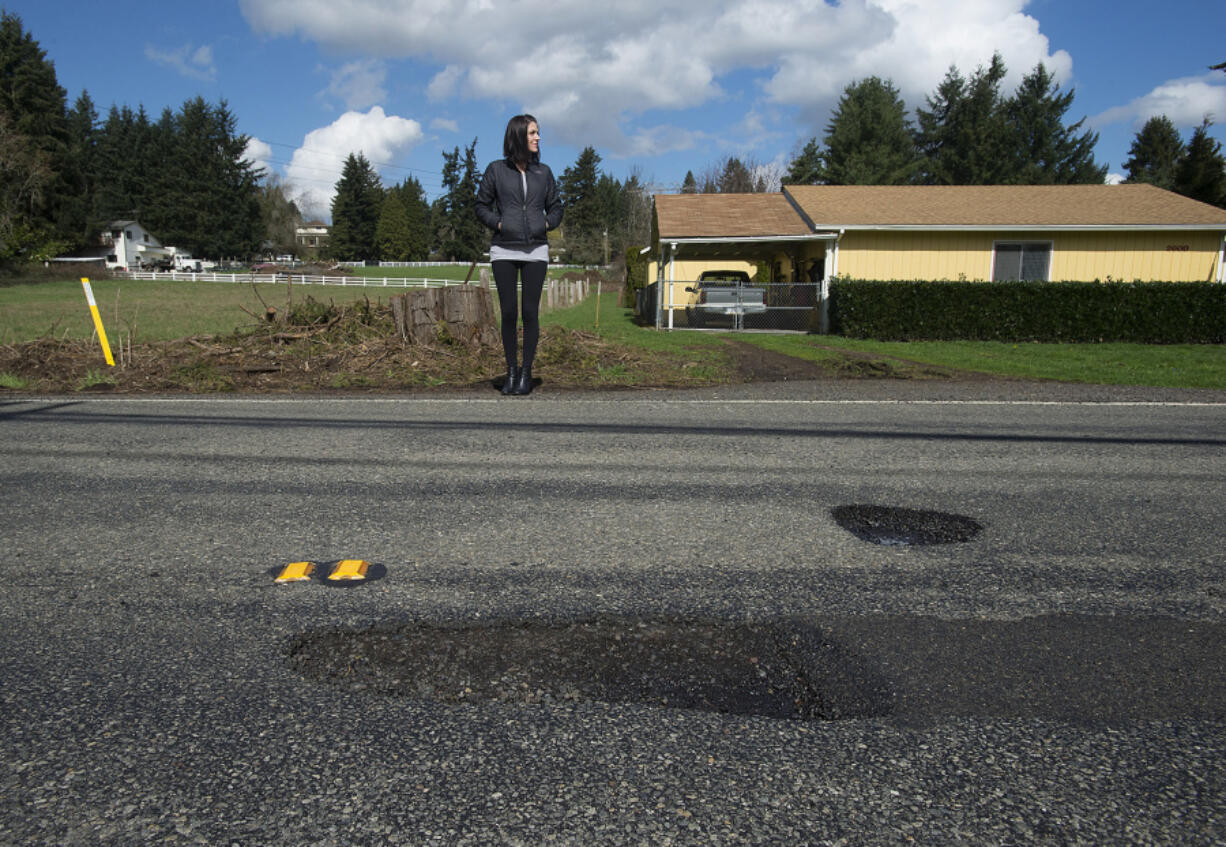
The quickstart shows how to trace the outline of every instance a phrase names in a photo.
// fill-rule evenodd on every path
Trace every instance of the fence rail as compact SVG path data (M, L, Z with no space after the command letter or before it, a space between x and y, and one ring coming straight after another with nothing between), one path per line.
M290 283L308 285L323 285L349 287L373 287L420 288L443 287L465 284L462 279L427 279L399 277L334 276L285 273L234 273L170 271L162 272L140 271L114 271L112 277L140 280L275 284Z
M362 288L438 288L463 285L465 281L456 279L423 279L400 277L327 276L284 273L232 273L171 271L163 272L141 271L115 271L110 275L115 278L156 281L212 282L234 283L322 285ZM591 282L585 277L578 279L547 279L543 292L543 307L549 310L575 305L585 299L591 293ZM470 284L481 285L478 275L474 275ZM495 287L491 280L487 285L492 291Z

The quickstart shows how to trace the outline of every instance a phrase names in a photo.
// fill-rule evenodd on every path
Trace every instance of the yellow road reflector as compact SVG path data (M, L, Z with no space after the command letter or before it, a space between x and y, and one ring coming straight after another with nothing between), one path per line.
M356 580L365 580L369 564L365 560L353 559L346 559L338 562L327 578L333 581Z
M285 566L275 580L278 583L288 583L309 580L314 569L315 565L311 562L304 561L302 562L295 562Z
M115 365L112 353L91 287L89 278L80 278L87 300L88 304L106 361L109 366Z

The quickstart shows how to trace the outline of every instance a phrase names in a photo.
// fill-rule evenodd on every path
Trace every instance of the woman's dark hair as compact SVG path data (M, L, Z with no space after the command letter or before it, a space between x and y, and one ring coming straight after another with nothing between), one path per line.
M539 151L530 153L528 146L528 126L533 123L539 124L533 116L528 114L522 114L511 118L507 125L504 137L504 157L510 162L522 167L530 163L535 163L540 161Z

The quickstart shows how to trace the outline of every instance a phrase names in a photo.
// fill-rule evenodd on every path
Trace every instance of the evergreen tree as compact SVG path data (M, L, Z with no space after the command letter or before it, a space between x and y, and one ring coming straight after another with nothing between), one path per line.
M1041 62L1025 77L1014 95L1005 102L1004 110L1009 130L1008 146L1015 159L1007 181L1018 184L1102 184L1106 178L1107 168L1096 163L1092 154L1099 136L1090 130L1077 135L1084 122L1084 118L1069 126L1064 125L1064 116L1073 101L1073 91L1061 94L1055 80Z
M617 256L623 255L627 247L641 247L650 243L651 235L652 199L647 188L636 171L632 171L621 187L622 203L621 229L616 238L611 238L611 247L612 255Z
M920 181L927 184L948 185L970 185L999 184L1009 181L1015 161L1008 153L1008 130L1002 108L1000 85L1007 71L999 54L995 53L988 68L981 67L968 79L961 76L956 67L951 68L935 93L926 99L928 109L917 109L918 129L916 135L916 146L921 157Z
M1126 183L1149 183L1168 190L1174 189L1176 168L1184 154L1184 145L1174 124L1165 115L1149 118L1135 137L1129 149L1129 157L1124 166L1127 171Z
M594 233L598 240L599 255L597 260L602 264L607 264L616 251L612 248L622 240L620 234L624 230L626 210L624 188L620 181L608 174L602 173L597 182L596 191L598 214L598 231Z
M212 258L249 257L256 252L264 238L258 193L261 172L244 158L249 137L238 133L235 119L224 100L215 106L197 96L185 102L177 114L165 109L157 124L150 126L141 109L137 119L137 134L143 139L134 158L140 165L137 175L140 185L133 193L143 197L137 214L164 244L190 250L193 255Z
M488 233L475 214L476 195L480 180L477 170L476 149L477 139L464 150L462 161L460 148L456 147L451 153L443 152L444 164L442 178L444 192L432 208L431 218L439 251L448 261L476 261L485 250L488 242Z
M389 261L408 261L411 237L408 219L405 208L400 198L400 191L390 190L385 195L376 229L375 240L376 251L380 260Z
M17 215L8 237L8 246L0 249L16 257L59 252L66 245L65 236L73 238L72 225L61 209L68 187L64 176L69 164L69 134L66 113L66 94L58 83L53 65L16 15L0 10L0 116L5 122L5 145L10 151L5 167L10 199L20 196L18 207L8 213ZM18 251L15 232L22 232Z
M139 117L134 130L141 138L134 150L135 180L133 190L138 196L133 217L139 218L165 245L185 250L195 256L217 257L204 251L202 240L198 235L205 224L207 209L197 207L191 200L205 191L209 181L200 163L192 160L195 146L180 143L184 132L204 133L203 118L195 108L187 119L189 128L185 130L182 120L184 116L166 106L156 123L149 125Z
M120 108L113 105L100 131L96 150L94 175L95 193L91 205L91 226L104 231L113 220L136 218L144 196L138 178L142 168L140 155L145 143L146 122L138 123L136 114L127 106Z
M680 193L689 194L699 193L698 185L692 170L687 170L684 180L681 187Z
M718 179L717 185L719 193L752 193L758 190L757 183L747 166L737 157L733 156L727 159Z
M1221 143L1209 135L1210 120L1206 118L1194 132L1175 170L1173 190L1187 197L1217 206L1226 207L1226 160L1222 153Z
M91 202L96 189L95 182L98 135L98 114L88 92L83 91L67 114L69 136L67 166L64 177L66 192L61 209L60 231L71 238L77 247L86 244L97 231L91 225Z
M579 264L594 264L603 260L603 228L601 199L598 194L600 156L593 147L588 146L583 149L572 166L565 169L559 182L559 190L565 209L565 223L563 228L568 261Z
M821 183L823 167L822 155L815 136L805 144L801 151L791 162L784 178L784 185L813 185Z
M405 261L424 261L428 259L430 243L430 207L423 188L416 178L409 176L402 184L393 188L398 195L405 214L407 233Z
M332 226L329 241L329 254L338 260L351 261L377 260L375 237L383 199L383 191L380 178L362 153L350 153L345 162L340 180L336 183L336 194L331 204Z
M477 140L476 137L464 152L463 168L455 199L451 204L451 211L456 217L457 242L460 248L457 256L462 261L474 261L480 258L488 246L488 233L484 226L476 216L476 198L479 187L481 175L478 171L478 163L476 155Z
M918 164L912 129L906 115L906 106L892 83L873 77L847 85L824 135L825 152L817 160L816 182L837 185L896 185L910 182Z
M454 217L451 212L451 205L454 201L461 177L460 166L460 151L458 146L451 152L443 151L442 186L443 192L432 204L430 217L432 228L433 240L439 255L445 260L455 260L455 245L459 242Z

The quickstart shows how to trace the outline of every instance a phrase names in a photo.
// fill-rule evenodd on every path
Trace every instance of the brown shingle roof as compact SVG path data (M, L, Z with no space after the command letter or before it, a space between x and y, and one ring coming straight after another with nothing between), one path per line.
M1226 211L1147 184L1121 185L1005 186L789 186L785 189L818 229L865 226L978 227L1153 226L1204 226L1216 229L1226 228Z
M810 235L812 231L783 194L691 194L655 195L660 238L748 238Z

